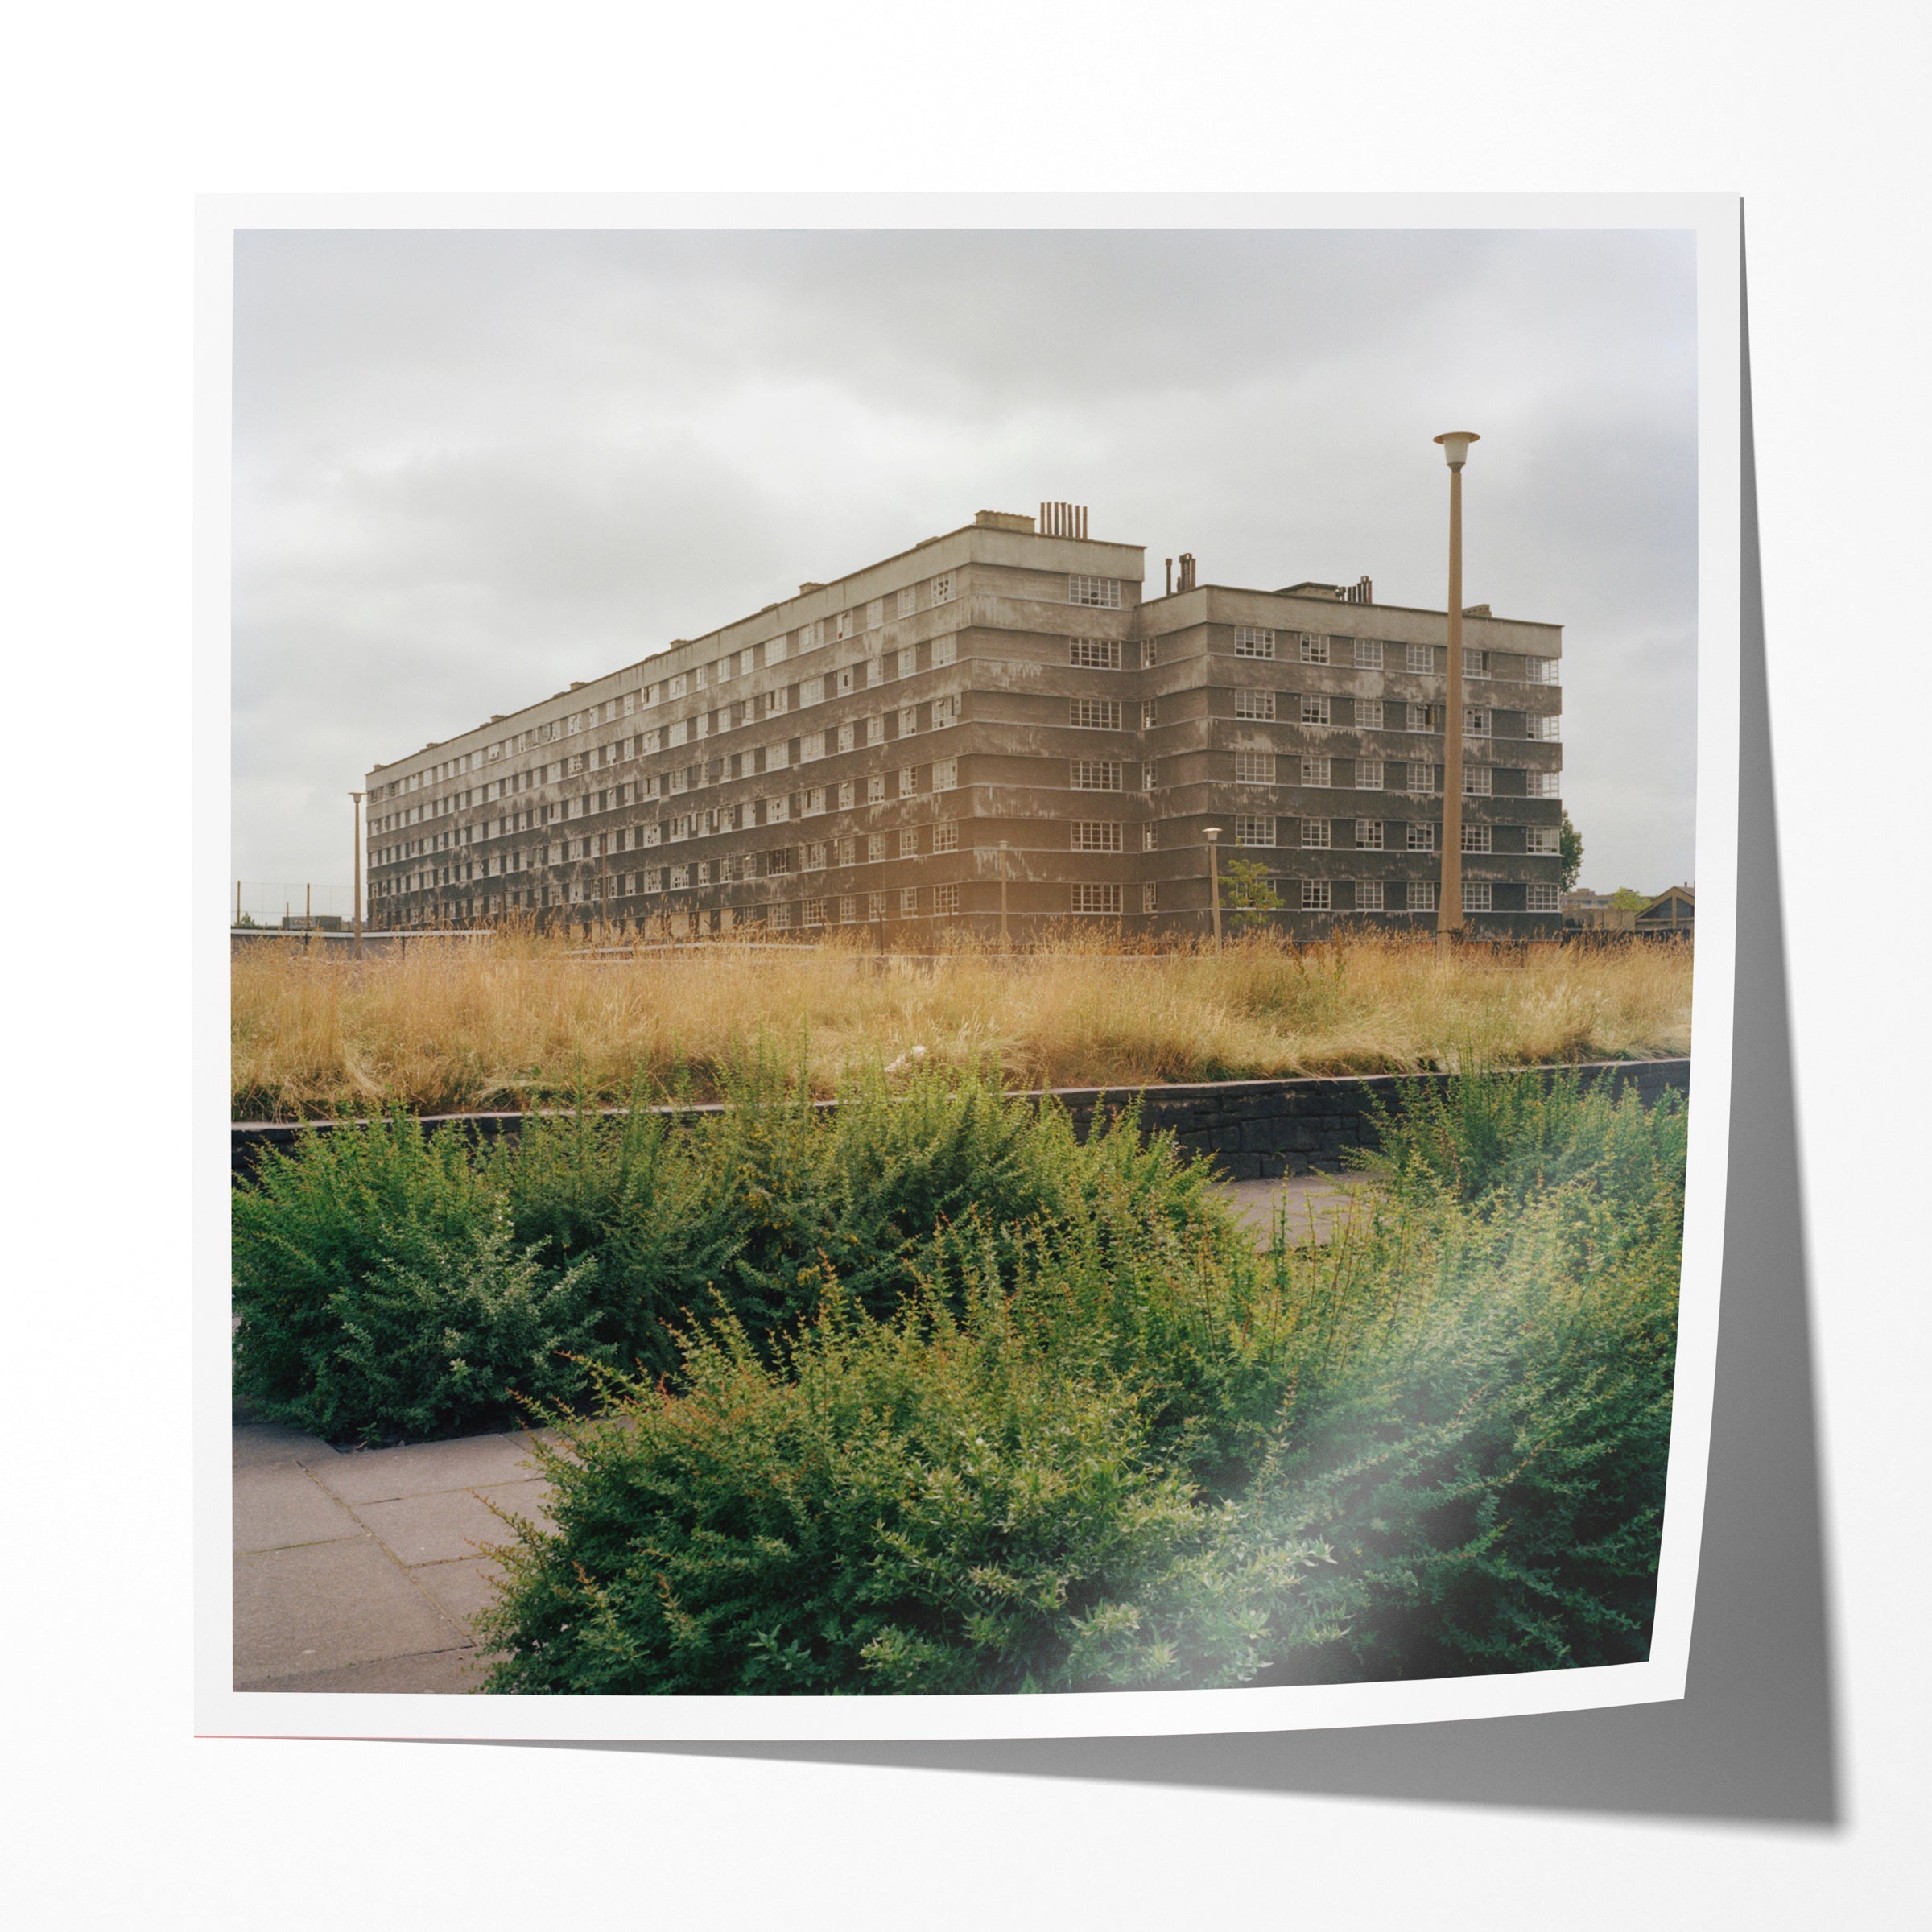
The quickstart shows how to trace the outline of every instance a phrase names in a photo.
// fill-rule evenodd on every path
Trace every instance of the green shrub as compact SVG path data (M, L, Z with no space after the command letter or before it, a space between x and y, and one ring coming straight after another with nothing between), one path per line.
M257 1185L237 1189L234 1209L237 1392L259 1413L346 1441L481 1426L517 1397L568 1404L587 1397L592 1360L656 1377L679 1370L674 1332L698 1315L728 1311L761 1350L813 1313L828 1265L848 1301L883 1318L910 1291L956 1222L972 1220L980 1257L1009 1281L1049 1229L1074 1217L1106 1253L1131 1252L1154 1228L1184 1228L1224 1249L1240 1240L1203 1173L1188 1170L1165 1141L1143 1148L1131 1113L1080 1144L1065 1113L1006 1097L990 1068L962 1076L925 1072L894 1084L876 1071L854 1075L832 1110L813 1105L803 1084L765 1051L729 1073L729 1105L668 1117L644 1102L614 1120L585 1108L530 1118L485 1152L457 1130L429 1135L407 1116L305 1137L291 1154L268 1155ZM431 1400L416 1387L345 1366L356 1344L348 1319L370 1320L365 1302L396 1303L399 1271L429 1282L493 1227L502 1212L521 1265L574 1285L557 1346L576 1356L483 1392L475 1362L523 1360L515 1345L471 1344L473 1401Z
M733 1320L687 1338L680 1394L632 1385L616 1395L606 1420L568 1431L568 1452L544 1451L560 1531L555 1538L523 1532L506 1554L508 1594L481 1628L505 1652L489 1686L501 1690L636 1695L1011 1691L1232 1684L1250 1678L1296 1611L1305 1574L1322 1559L1314 1545L1248 1537L1237 1509L1203 1502L1182 1474L1150 1455L1146 1422L1131 1388L1076 1373L1016 1327L1001 1294L974 1294L962 1319L927 1297L878 1322L832 1291L816 1318L769 1364Z
M553 1468L558 1535L522 1537L489 1635L502 1649L497 1689L721 1691L1051 1689L1427 1676L1622 1662L1647 1655L1669 1433L1682 1176L1681 1115L1584 1092L1510 1112L1451 1088L1448 1140L1467 1200L1425 1161L1404 1173L1397 1136L1387 1198L1330 1246L1256 1255L1225 1241L1217 1220L1145 1215L1123 1240L1139 1156L1115 1152L1016 1257L982 1216L963 1217L935 1235L918 1298L881 1319L832 1285L818 1313L764 1349L729 1318L685 1337L683 1370L659 1389L624 1389ZM1427 1114L1410 1125L1426 1150L1444 1145Z

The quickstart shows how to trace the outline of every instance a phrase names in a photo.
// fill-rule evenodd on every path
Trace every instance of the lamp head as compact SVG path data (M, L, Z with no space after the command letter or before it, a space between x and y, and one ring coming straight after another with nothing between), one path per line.
M1223 828L1217 827L1208 827L1204 828L1204 836L1211 842L1217 840Z
M1451 469L1460 469L1466 461L1469 445L1480 438L1476 432L1455 431L1438 435L1432 440L1443 447L1447 462Z

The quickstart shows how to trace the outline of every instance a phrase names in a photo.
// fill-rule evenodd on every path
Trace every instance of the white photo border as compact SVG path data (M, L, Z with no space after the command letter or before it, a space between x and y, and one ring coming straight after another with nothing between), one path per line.
M1669 1701L1684 1696L1702 1538L1723 1259L1735 979L1741 576L1741 200L1733 194L872 194L844 195L287 195L204 197L198 207L195 495L193 1163L196 1732L208 1736L742 1741L1055 1738L1292 1730L1469 1719ZM1652 1653L1641 1664L1406 1682L1225 1690L859 1698L621 1698L234 1690L232 1687L227 902L230 816L230 443L233 241L245 229L1670 229L1696 236L1699 568L1696 869L1699 926L1693 1018L1695 1072L1672 1429Z

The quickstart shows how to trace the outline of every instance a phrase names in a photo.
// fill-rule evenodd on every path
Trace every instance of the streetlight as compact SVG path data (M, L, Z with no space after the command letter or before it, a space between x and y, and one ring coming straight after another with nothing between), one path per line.
M1003 838L1000 842L1000 931L1002 952L1010 951L1008 914L1008 902L1009 841Z
M1209 857L1212 929L1215 947L1218 950L1221 944L1221 919L1217 861L1218 841L1222 828L1218 827L1208 827L1204 829Z
M1437 919L1438 943L1447 949L1463 928L1461 857L1463 730L1462 518L1462 473L1470 444L1479 439L1476 432L1459 431L1439 434L1433 440L1443 447L1450 472L1449 553L1447 604L1443 842Z
M358 960L361 957L362 922L362 851L361 808L365 792L353 790L349 795L353 801L354 840L353 935L352 956Z

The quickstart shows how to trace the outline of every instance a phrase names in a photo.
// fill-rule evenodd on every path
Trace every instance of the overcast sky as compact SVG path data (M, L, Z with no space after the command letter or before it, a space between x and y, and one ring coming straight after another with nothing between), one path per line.
M968 522L981 507L1031 513L1042 497L1086 503L1093 537L1146 544L1150 588L1166 556L1193 551L1202 581L1261 588L1372 576L1378 601L1443 607L1447 477L1432 435L1454 427L1481 432L1466 474L1466 601L1565 626L1565 802L1586 843L1583 884L1655 889L1693 875L1696 548L1693 242L1688 233L1496 232L258 232L237 244L234 369L234 875L246 881L348 881L350 791L367 769L483 721Z

